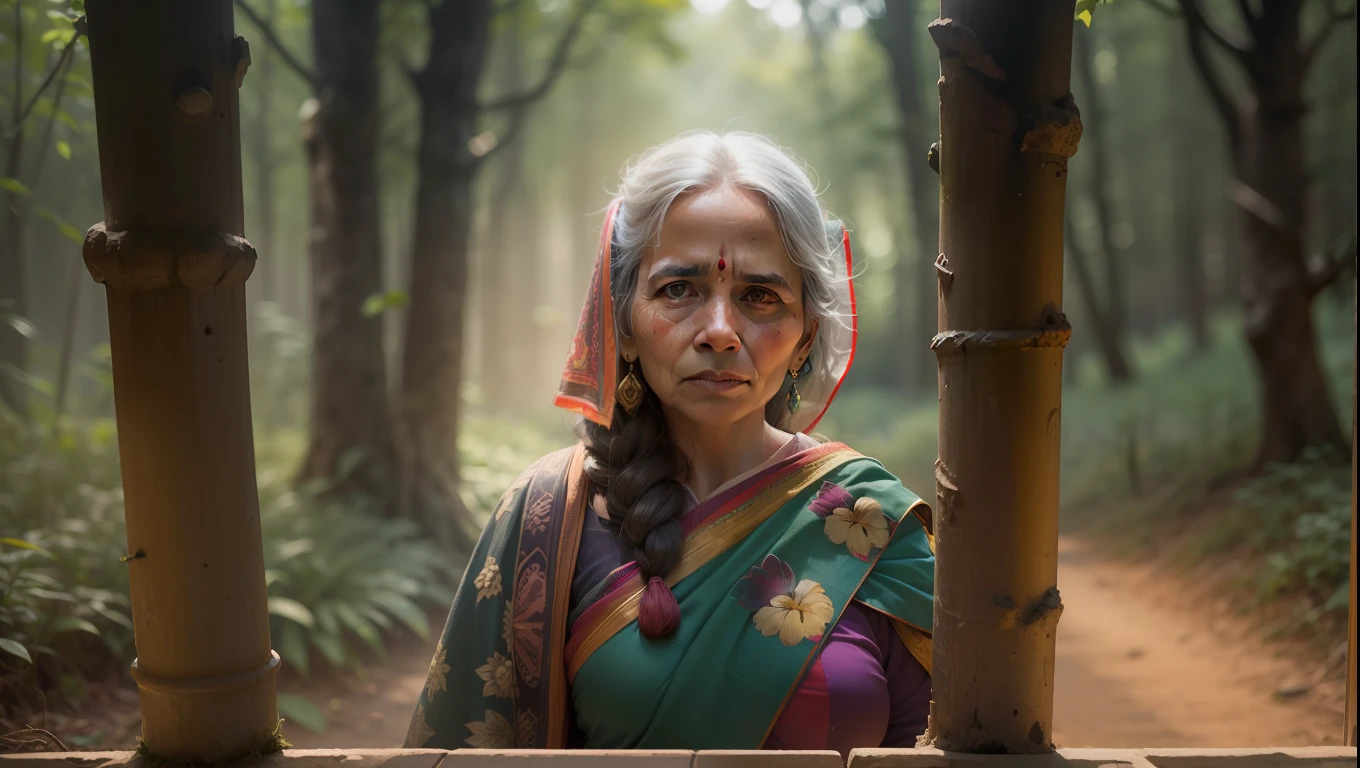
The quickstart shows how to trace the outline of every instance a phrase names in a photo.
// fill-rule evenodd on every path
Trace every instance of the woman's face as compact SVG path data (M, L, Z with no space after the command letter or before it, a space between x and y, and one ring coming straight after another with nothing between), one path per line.
M633 336L620 339L624 356L637 359L648 386L657 394L668 416L707 426L723 426L748 418L763 418L765 405L777 394L789 369L797 369L806 357L817 326L806 321L801 270L791 262L771 209L761 194L725 185L682 194L671 206L663 222L658 245L649 247L642 257L631 313Z

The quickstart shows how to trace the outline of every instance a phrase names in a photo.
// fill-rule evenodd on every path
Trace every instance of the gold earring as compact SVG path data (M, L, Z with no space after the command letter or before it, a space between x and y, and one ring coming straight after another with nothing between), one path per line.
M796 414L801 404L801 397L797 387L797 381L799 374L798 370L794 369L790 369L789 374L792 380L788 394L786 398L786 405L790 415Z
M641 382L634 372L636 363L629 360L629 370L627 374L620 382L616 390L616 398L618 402L630 416L635 415L643 400L644 391Z

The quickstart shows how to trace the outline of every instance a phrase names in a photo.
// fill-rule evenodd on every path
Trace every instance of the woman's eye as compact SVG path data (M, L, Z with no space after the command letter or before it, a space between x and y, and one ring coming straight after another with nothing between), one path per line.
M765 304L774 303L780 301L779 297L775 293L764 288L754 288L746 293L746 300L758 304Z
M661 295L667 298L676 300L685 298L689 292L689 284L682 281L678 281L666 285L661 290Z

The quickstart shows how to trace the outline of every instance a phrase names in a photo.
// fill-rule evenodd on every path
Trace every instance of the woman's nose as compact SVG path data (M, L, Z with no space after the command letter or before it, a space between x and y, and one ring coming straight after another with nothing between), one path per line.
M735 328L735 310L730 302L724 297L716 297L709 300L701 311L699 320L702 325L695 339L695 344L699 349L720 352L735 352L741 348L741 342Z

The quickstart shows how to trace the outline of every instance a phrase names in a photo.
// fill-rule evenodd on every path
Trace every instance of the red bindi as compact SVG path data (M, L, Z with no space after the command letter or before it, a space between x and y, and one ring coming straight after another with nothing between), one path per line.
M719 271L723 271L726 265L725 260L726 259L720 258L717 263L717 268Z

